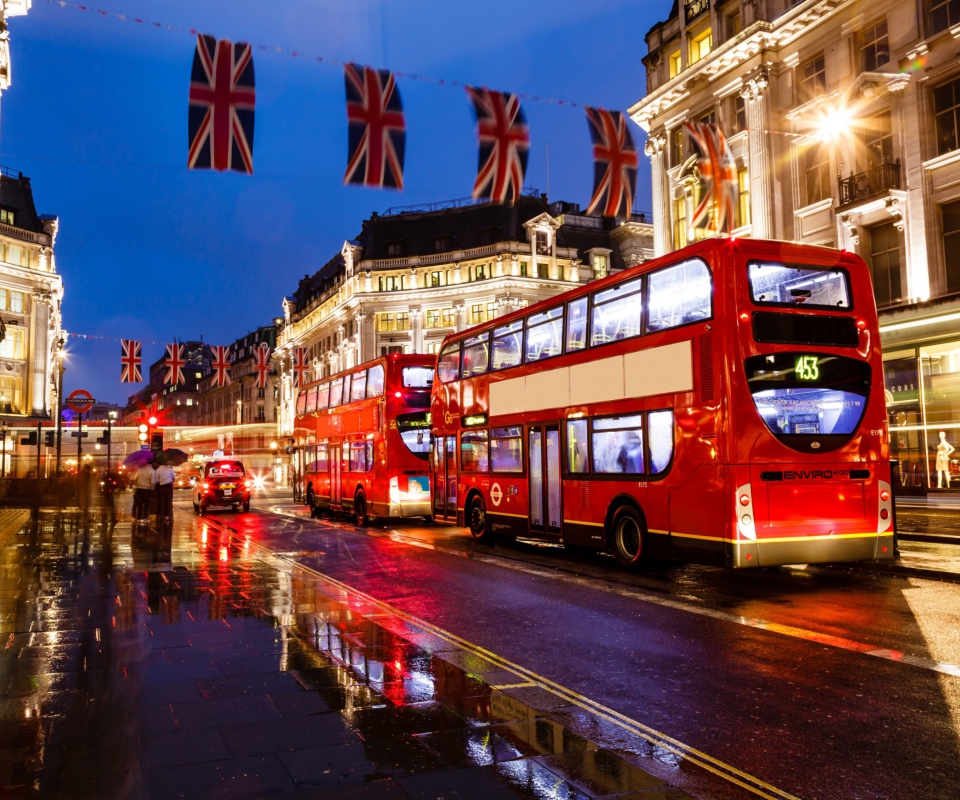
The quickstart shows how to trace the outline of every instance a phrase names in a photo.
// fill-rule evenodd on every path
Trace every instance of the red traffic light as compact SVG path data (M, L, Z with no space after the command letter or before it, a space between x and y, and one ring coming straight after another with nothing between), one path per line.
M157 421L157 417L153 416L151 416L148 421L149 425L153 426L157 425L158 419Z

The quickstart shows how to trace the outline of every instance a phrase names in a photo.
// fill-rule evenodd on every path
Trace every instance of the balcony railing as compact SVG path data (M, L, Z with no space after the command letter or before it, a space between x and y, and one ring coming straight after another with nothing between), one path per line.
M709 9L709 0L688 0L685 4L685 19L688 24Z
M900 159L893 162L884 161L859 173L850 173L849 177L838 176L839 200L839 207L847 206L883 193L892 189L900 189L901 183L901 170Z

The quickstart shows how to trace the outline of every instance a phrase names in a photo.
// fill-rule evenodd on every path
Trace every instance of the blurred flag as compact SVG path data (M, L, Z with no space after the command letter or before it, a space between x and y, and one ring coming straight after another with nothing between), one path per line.
M526 119L517 96L481 88L465 87L472 101L478 125L479 150L478 171L472 196L477 199L486 198L505 205L513 205L520 195L526 170L530 143L529 130Z
M121 382L129 382L138 383L142 382L141 363L142 365L142 342L138 341L121 339Z
M348 163L343 184L356 184L378 188L391 188L402 190L406 132L405 121L400 94L393 73L355 64L346 64L344 68L348 119Z
M602 216L612 217L629 216L632 209L637 177L638 155L625 118L621 112L587 107L586 114L593 146L594 164L594 185L593 194L586 213L593 214L599 209Z

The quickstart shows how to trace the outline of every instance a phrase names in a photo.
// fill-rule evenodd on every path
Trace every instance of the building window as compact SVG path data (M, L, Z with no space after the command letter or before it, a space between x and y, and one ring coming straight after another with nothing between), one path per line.
M671 54L668 58L669 79L672 79L679 75L682 69L681 60L681 52L678 50Z
M821 53L798 67L798 102L803 103L807 102L826 93L825 68L824 55Z
M816 143L808 146L803 155L805 176L806 200L807 205L818 202L831 196L830 185L829 149L821 143Z
M957 149L958 149L958 131L960 131L960 78L934 89L934 101L936 120L938 156Z
M674 200L674 229L673 233L674 243L674 249L681 249L688 243L687 234L686 209L686 199L681 197Z
M543 279L547 279L549 276L549 267L547 263L538 262L537 267L537 277Z
M861 172L885 162L893 162L893 142L890 110L886 110L869 119L865 127L856 129L856 162L857 172Z
M708 28L701 33L691 38L690 45L690 53L689 64L694 64L706 57L712 51L712 29Z
M870 262L877 307L887 306L901 302L900 252L899 233L892 222L876 226L870 229Z
M737 227L751 224L750 209L749 178L747 169L742 167L737 169L738 191L738 199L736 223Z
M0 208L0 223L15 226L15 213L12 209Z
M2 249L3 260L11 264L28 268L30 267L30 251L26 248L14 245L0 245Z
M520 277L527 277L528 262L524 261L520 261L519 265Z
M742 28L741 16L739 10L726 17L726 33L727 39L731 39L737 36L741 32Z
M434 244L435 252L445 252L452 249L452 237L448 235L442 236L434 237Z
M947 292L960 292L960 200L946 205L942 206L942 213L944 252L946 271Z
M471 306L471 325L475 325L487 322L485 305L479 304L475 304Z
M257 406L256 410L256 414L255 421L260 422L265 422L266 420L265 414L265 410L264 406Z
M675 167L682 164L684 156L684 145L683 130L680 125L670 133L671 155L671 165Z
M476 265L475 272L475 280L483 280L487 277L486 272L485 265Z
M22 413L22 378L4 377L0 379L0 413Z
M593 259L593 270L595 279L600 279L606 277L608 268L607 261L607 256L604 254L596 254L595 252Z
M456 313L453 308L444 308L441 313L441 327L456 327Z
M425 348L426 355L427 354L435 355L439 353L440 346L441 342L427 342Z
M436 328L440 326L440 309L431 309L426 311L426 319L425 324L426 328Z
M442 281L443 273L439 271L435 271L430 273L429 280L429 287L439 287L442 285Z
M24 358L24 329L8 327L6 333L4 340L0 343L0 357L21 360Z
M886 20L882 19L856 33L856 40L860 61L860 72L869 72L874 71L888 62L890 55Z
M734 99L734 114L735 128L737 132L743 131L747 129L746 116L746 103L745 98L737 94Z
M537 230L535 234L536 248L536 253L539 255L550 255L549 239L547 232L542 230Z
M258 387L257 390L257 399L265 399L266 393L265 387Z
M387 245L388 255L392 257L401 257L405 255L405 241L395 241L393 242L388 242Z
M716 124L716 112L715 107L714 109L701 115L698 120L701 124Z
M195 403L193 403L193 398L187 398L186 400L186 404L187 406L191 406Z
M928 30L928 35L941 32L960 23L960 3L955 0L927 0Z
M402 278L395 276L379 277L379 291L383 292L386 291L399 291L402 287Z

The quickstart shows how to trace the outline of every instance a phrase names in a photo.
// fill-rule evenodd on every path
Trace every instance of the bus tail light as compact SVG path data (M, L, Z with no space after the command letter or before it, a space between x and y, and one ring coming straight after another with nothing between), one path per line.
M752 504L752 492L751 485L748 483L737 488L736 492L737 504L735 513L737 514L737 526L739 534L744 538L756 541L755 513Z
M891 485L883 481L879 481L878 508L878 515L877 530L879 535L888 532L892 528L893 522L893 502Z
M859 318L856 323L856 327L861 331L865 330L867 327L867 323L865 319Z

